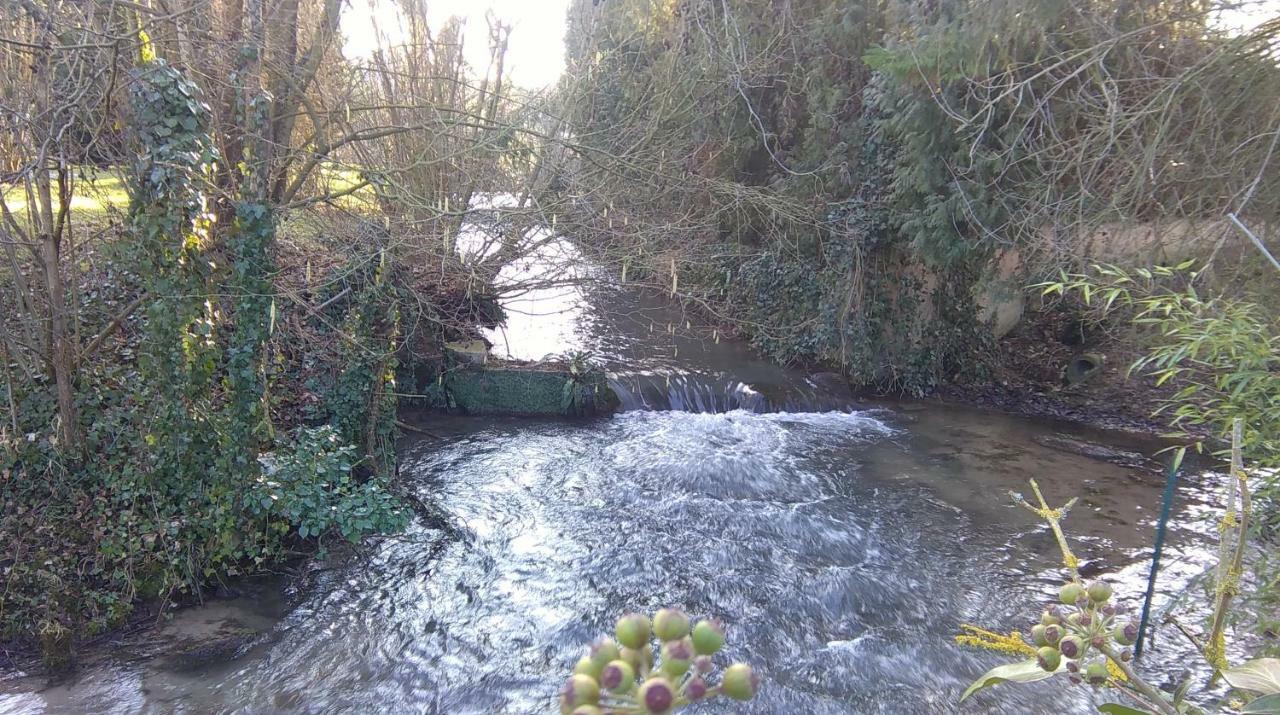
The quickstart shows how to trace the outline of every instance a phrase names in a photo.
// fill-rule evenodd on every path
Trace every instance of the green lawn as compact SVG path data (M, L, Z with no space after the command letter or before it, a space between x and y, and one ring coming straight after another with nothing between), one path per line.
M119 169L104 170L91 167L82 167L77 170L71 205L74 221L94 223L96 219L105 219L113 210L124 211L128 204L128 194ZM342 192L360 181L358 171L336 164L327 163L317 167L314 177L317 184L315 193L323 195ZM366 186L349 195L343 196L333 201L337 206L355 211L367 211L374 203L374 193L372 188ZM27 205L25 194L22 186L5 186L4 198L10 210L21 220Z
M128 204L128 196L126 188L118 173L113 170L106 170L84 167L76 170L71 203L72 219L78 222L86 221L92 223L103 221L114 210L124 211ZM10 210L19 221L24 218L27 206L25 191L22 186L5 186L3 196Z

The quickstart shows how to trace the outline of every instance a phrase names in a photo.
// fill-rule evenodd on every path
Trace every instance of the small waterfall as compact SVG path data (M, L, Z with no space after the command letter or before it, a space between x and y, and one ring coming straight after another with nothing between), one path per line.
M750 384L733 378L688 373L630 374L612 376L608 383L618 396L623 411L672 411L702 413L722 413L739 410L757 413L843 411L856 407L848 395L835 395L806 384Z

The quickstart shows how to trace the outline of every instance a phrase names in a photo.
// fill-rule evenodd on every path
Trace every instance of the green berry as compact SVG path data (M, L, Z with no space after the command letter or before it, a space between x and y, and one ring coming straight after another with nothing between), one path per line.
M1059 594L1060 599L1063 604L1070 605L1075 605L1084 594L1084 589L1078 583L1070 582L1061 587Z
M598 679L601 671L601 666L596 663L590 656L584 656L578 661L574 671L575 674L585 675L594 679Z
M635 671L639 672L648 668L652 665L652 654L649 648L639 650L625 647L620 650L620 659L630 665Z
M1056 607L1043 611L1041 618L1041 624L1047 626L1061 624L1061 619Z
M1100 685L1106 682L1109 676L1107 668L1103 661L1094 661L1087 666L1084 673L1086 681L1094 685Z
M620 658L620 652L618 646L615 642L609 639L601 639L594 644L591 648L589 656L598 668L602 668L609 663Z
M738 663L730 666L724 673L721 683L721 690L726 696L739 701L746 701L751 699L758 691L760 680L749 665L742 663Z
M689 634L689 618L682 610L671 608L658 610L653 619L653 629L659 640L664 641L678 640Z
M1115 628L1112 635L1115 640L1119 645L1126 646L1132 645L1136 639L1137 635L1137 625L1131 622Z
M572 707L576 707L585 704L593 704L599 701L599 686L596 680L589 676L581 674L574 674L566 683L562 693L562 702Z
M703 681L701 677L695 676L685 686L685 697L691 702L697 702L707 697L709 690L707 684Z
M1077 636L1073 635L1069 635L1062 638L1059 644L1059 649L1062 655L1070 659L1078 658L1083 653L1084 647L1084 642Z
M695 625L692 631L692 640L694 649L698 655L712 655L719 651L725 642L725 628L718 620L702 620Z
M1042 669L1049 672L1056 672L1061 662L1061 655L1058 650L1051 647L1042 647L1037 652L1037 662Z
M635 672L630 664L622 660L615 660L608 664L602 671L599 681L603 687L613 693L622 694L629 692L635 686Z
M1060 640L1063 634L1063 628L1059 625L1046 626L1044 633L1046 643L1051 646L1056 646Z
M1089 585L1087 592L1089 598L1092 602L1100 604L1109 600L1112 594L1112 589L1110 585L1102 581L1096 581Z
M693 645L690 638L686 637L677 640L666 641L661 648L661 671L674 680L685 674L691 666L695 654Z
M645 615L637 613L631 613L623 616L616 622L615 635L618 643L627 648L636 649L642 649L648 645L650 632L650 621Z
M637 692L635 700L640 707L642 713L649 715L665 715L670 712L675 703L676 696L674 688L669 681L664 678L659 677L650 679L644 682Z
M1046 626L1039 624L1032 627L1031 632L1032 639L1036 646L1044 646L1048 644L1045 634Z

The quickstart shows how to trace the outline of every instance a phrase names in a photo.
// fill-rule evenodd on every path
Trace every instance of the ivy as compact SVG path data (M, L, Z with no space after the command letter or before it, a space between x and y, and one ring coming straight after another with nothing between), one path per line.
M273 253L275 214L243 183L232 224L221 228L227 242L215 250L209 195L217 155L209 132L210 113L194 83L161 59L149 58L136 72L131 88L131 130L139 152L129 184L131 202L124 250L145 297L136 366L125 361L86 365L76 402L86 423L87 460L69 462L46 432L56 410L46 388L30 382L9 382L21 435L0 436L0 531L13 546L16 559L5 567L5 588L0 590L0 636L41 643L50 665L67 664L74 639L123 624L137 598L179 599L197 594L208 583L255 570L293 553L295 544L336 534L353 541L365 535L404 527L409 515L389 483L394 471L394 346L400 321L378 276L360 293L344 325L366 343L352 344L339 387L354 393L340 431L326 425L278 438L270 426L265 357L276 319ZM261 104L246 114L263 118Z
M141 152L133 176L130 223L135 240L139 274L143 276L149 301L146 307L146 334L139 357L145 403L152 412L144 440L152 456L151 472L156 485L174 492L181 490L183 478L193 470L205 467L199 457L211 447L210 403L217 358L211 285L212 267L206 255L212 224L205 193L217 155L208 132L209 108L199 100L198 88L164 61L156 58L139 69L131 94L134 129Z
M273 266L269 248L274 238L275 228L272 210L262 202L240 201L236 207L236 219L229 243L233 257L230 291L235 297L235 329L226 352L225 378L228 400L229 439L227 449L239 453L238 463L232 467L243 471L256 452L249 449L268 442L272 432L267 408L267 387L264 363L265 346L274 328L276 309L272 279Z

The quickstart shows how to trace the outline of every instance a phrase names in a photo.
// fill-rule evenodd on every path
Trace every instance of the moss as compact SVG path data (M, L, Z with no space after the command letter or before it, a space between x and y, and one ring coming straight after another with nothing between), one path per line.
M41 659L43 664L48 671L53 672L63 671L69 668L73 662L72 643L72 631L56 621L44 621L39 628L39 640Z
M468 367L448 373L444 380L450 403L463 413L483 415L542 416L588 416L608 413L617 408L618 400L601 372L592 370L575 380L568 370L555 370L520 368L490 368Z

